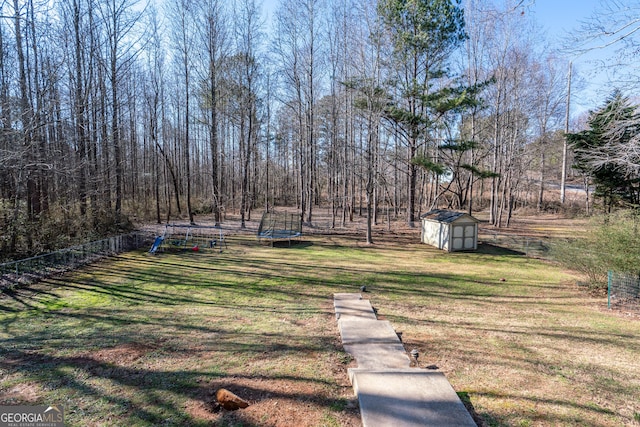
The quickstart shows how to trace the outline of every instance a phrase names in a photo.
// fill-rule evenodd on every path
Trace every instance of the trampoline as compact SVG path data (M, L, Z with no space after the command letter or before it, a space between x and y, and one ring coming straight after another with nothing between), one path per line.
M292 239L299 238L302 236L302 224L300 214L281 212L268 211L263 213L262 218L257 233L257 237L259 241L268 240L273 244L274 241L288 241L290 245Z

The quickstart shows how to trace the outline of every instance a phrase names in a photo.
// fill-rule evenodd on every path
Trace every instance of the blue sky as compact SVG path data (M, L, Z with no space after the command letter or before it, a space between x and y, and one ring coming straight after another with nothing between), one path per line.
M534 0L534 4L530 7L540 25L549 31L549 35L561 35L566 31L568 32L579 27L580 22L591 16L598 6L600 0Z
M547 33L549 40L553 43L559 42L566 35L580 28L581 23L590 18L599 7L601 0L531 0L533 3L529 9L538 23ZM574 61L577 82L582 76L584 88L574 88L572 99L572 116L579 114L584 111L598 107L608 94L609 88L606 77L602 72L595 71L589 59L602 57L606 52L596 52L576 59L572 58L566 58Z

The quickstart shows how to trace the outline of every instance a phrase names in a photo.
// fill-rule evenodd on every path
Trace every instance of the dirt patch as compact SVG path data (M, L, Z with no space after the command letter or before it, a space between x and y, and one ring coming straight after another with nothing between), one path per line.
M357 402L350 388L344 387L340 396L330 395L321 384L287 379L259 378L237 378L229 377L212 382L203 387L203 396L197 400L193 399L188 402L185 409L193 418L211 422L215 425L254 425L280 427L289 426L311 427L330 423L326 417L334 417L335 413L329 413L337 408L347 409L339 413L340 419L332 419L339 425L347 427L361 425ZM229 411L215 408L215 392L221 388L227 389L250 403L249 407L235 411Z
M193 399L189 399L185 405L185 412L195 419L206 421L213 421L219 419L219 415L214 413L213 404L215 400L215 397L213 397L213 401L206 401Z
M98 363L109 364L120 366L128 366L135 361L142 357L149 352L154 350L158 347L150 345L132 342L133 343L125 343L111 348L101 349L97 351L80 355L79 358L92 360Z
M34 404L38 402L41 389L39 384L28 382L15 385L15 386L3 392L0 392L0 404L5 405Z

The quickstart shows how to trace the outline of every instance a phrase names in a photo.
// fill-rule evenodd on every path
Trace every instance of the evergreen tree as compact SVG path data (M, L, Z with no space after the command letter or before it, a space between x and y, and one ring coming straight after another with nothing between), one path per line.
M432 133L438 121L446 111L458 107L457 102L451 99L451 90L445 82L448 78L447 64L451 54L459 47L466 37L464 29L464 14L459 0L380 0L378 7L378 12L384 24L392 49L392 102L385 112L385 116L399 129L407 146L408 184L408 224L413 225L415 218L415 203L417 172L416 158L421 147L434 139Z
M592 112L588 123L589 128L581 132L566 135L575 152L575 168L592 179L595 186L595 196L601 198L606 209L610 211L613 206L620 203L638 206L640 202L640 176L637 172L637 168L624 167L618 160L618 156L632 140L638 137L637 116L628 98L623 96L619 91L615 91L600 110Z

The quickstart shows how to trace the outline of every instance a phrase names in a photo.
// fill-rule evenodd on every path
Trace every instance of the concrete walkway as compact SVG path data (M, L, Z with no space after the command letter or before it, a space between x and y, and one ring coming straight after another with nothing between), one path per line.
M334 306L339 329L345 351L352 355L358 364L357 368L351 368L348 372L350 380L358 397L363 425L365 427L406 427L423 426L446 427L450 426L475 427L475 423L443 373L411 367L411 362L397 334L389 322L377 320L375 313L368 300L363 300L361 293L335 293L334 298Z

